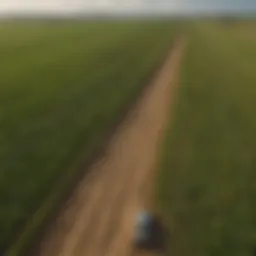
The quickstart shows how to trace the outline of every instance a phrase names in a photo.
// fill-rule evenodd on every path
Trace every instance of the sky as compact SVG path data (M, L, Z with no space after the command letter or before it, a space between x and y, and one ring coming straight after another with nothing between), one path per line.
M70 12L83 11L87 12L94 11L113 11L128 10L132 11L145 10L168 11L172 12L189 11L217 11L221 10L250 11L256 11L256 0L0 0L0 13L7 13L38 12L51 12L55 13L60 12Z

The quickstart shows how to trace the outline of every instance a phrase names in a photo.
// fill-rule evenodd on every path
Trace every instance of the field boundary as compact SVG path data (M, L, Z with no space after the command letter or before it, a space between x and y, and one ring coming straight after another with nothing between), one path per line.
M70 169L55 188L48 198L34 214L29 222L28 221L19 233L17 240L6 249L3 254L5 256L34 255L33 253L41 239L47 230L49 226L66 204L69 198L71 198L74 190L81 178L88 174L87 170L88 170L90 166L105 154L105 150L107 147L113 134L119 129L120 124L126 117L130 115L132 109L138 103L140 98L145 92L147 87L152 85L152 83L156 78L166 59L166 54L174 45L177 35L173 34L172 40L168 48L164 50L164 54L160 57L156 67L151 70L139 84L141 84L135 92L128 105L121 110L116 119L103 137L102 141L90 158L86 161L84 161L84 152L79 155L77 159Z
M181 58L179 61L179 65L177 65L174 73L173 82L174 86L172 89L172 93L173 93L171 102L169 108L170 108L169 115L169 119L166 124L166 129L163 134L162 145L159 152L158 151L157 171L158 172L154 174L159 178L162 174L163 156L165 155L166 147L166 139L168 138L168 134L172 133L176 115L176 112L180 98L180 88L181 82L182 64L185 58L187 49L189 44L188 39L186 35L182 34L179 39L182 41L183 47ZM161 203L159 200L159 183L152 185L153 189L151 189L153 201L149 202L151 203L150 207L155 214L161 218L162 222L168 231L172 230L172 226L168 223L168 219Z

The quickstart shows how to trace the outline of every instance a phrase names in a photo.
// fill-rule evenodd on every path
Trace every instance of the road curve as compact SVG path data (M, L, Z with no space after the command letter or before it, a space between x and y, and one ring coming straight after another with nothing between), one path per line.
M44 238L39 246L37 255L42 256L117 256L132 255L130 243L132 235L135 216L141 206L147 205L148 189L147 180L155 168L158 148L164 133L165 125L169 117L169 111L178 71L184 46L184 39L177 39L164 64L154 80L127 117L111 140L104 157L92 166L88 174L80 182L72 197Z

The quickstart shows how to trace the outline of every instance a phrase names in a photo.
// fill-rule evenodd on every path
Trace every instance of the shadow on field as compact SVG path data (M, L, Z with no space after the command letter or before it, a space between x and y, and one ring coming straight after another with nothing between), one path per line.
M159 217L155 217L152 227L152 237L151 250L154 251L158 252L162 254L163 254L167 253L167 249L169 232L162 222Z

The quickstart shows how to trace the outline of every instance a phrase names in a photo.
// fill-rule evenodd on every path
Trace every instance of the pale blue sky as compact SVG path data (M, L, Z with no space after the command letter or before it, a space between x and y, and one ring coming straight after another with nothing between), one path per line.
M169 10L174 12L186 10L214 10L252 10L256 11L256 0L0 0L0 12L8 12L39 11L67 12L71 11L82 10L88 11L93 10L132 10L136 9L138 10L149 9L151 10L155 8L158 9Z

